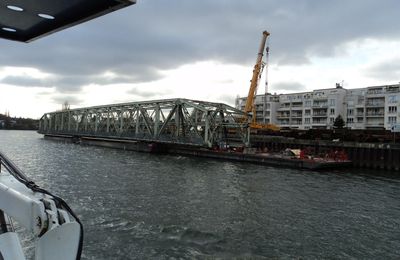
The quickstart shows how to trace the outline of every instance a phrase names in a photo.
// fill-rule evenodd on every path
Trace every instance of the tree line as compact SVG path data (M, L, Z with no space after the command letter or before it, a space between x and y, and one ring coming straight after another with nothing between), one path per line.
M21 130L38 130L39 120L31 119L31 118L11 117L7 115L1 114L0 115L0 129Z

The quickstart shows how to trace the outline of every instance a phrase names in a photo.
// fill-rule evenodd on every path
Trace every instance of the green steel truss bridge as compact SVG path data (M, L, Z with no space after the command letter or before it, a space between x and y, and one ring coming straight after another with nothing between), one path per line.
M248 124L250 117L243 112L226 104L184 99L167 99L141 102L135 102L64 110L44 114L39 123L39 133L46 135L65 135L81 137L91 137L136 140L138 141L171 143L192 145L210 147L232 140L248 146L250 131ZM247 117L247 122L242 119Z

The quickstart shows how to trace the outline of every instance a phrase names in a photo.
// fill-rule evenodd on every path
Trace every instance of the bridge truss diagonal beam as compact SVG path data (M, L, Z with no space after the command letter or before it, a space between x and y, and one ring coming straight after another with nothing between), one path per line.
M249 144L249 129L248 125L250 118L241 111L226 104L184 99L167 99L150 101L125 103L65 110L47 113L42 116L39 123L39 134L60 134L81 136L120 138L156 142L177 143L210 147L227 140L229 135L245 145ZM247 116L248 121L243 123L243 118Z

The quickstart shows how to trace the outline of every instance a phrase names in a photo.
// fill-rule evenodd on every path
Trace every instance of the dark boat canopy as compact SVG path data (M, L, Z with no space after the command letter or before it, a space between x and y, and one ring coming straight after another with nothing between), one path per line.
M0 37L17 41L28 42L44 36L75 25L136 3L136 0L3 0L0 4Z

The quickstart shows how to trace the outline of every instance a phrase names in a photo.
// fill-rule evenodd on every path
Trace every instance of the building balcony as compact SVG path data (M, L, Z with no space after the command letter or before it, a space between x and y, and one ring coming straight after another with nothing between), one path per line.
M319 121L314 121L313 120L312 125L327 125L328 124L327 120L321 120Z
M322 104L314 104L313 103L312 108L328 108L328 104L326 103Z
M328 119L313 119L312 122L312 124L326 124L324 125L328 124Z
M387 87L386 89L386 93L396 93L400 92L400 88L397 86L395 87Z
M320 96L314 95L313 98L313 100L324 101L326 101L327 103L328 97L326 95L322 95Z
M290 115L278 115L277 118L280 119L289 119L290 117Z
M383 89L381 88L377 88L379 89L371 89L367 90L367 93L365 94L370 95L380 95L384 94Z
M383 117L384 116L384 112L379 112L377 113L367 113L366 116L369 117Z
M290 116L290 111L279 111L275 114L278 116Z
M302 114L292 114L292 118L302 118Z
M384 125L384 123L382 122L366 122L365 125L369 127L375 127L373 126L378 127L383 127Z
M299 107L292 107L292 110L295 111L302 111L303 109L303 107L301 106L297 106Z
M302 108L303 107L303 103L292 103L292 107L295 108Z
M366 105L366 107L384 107L385 105L385 103L383 102L367 102Z
M278 121L278 125L283 126L288 126L291 124L287 121Z
M313 113L313 117L327 117L328 114L326 113Z

